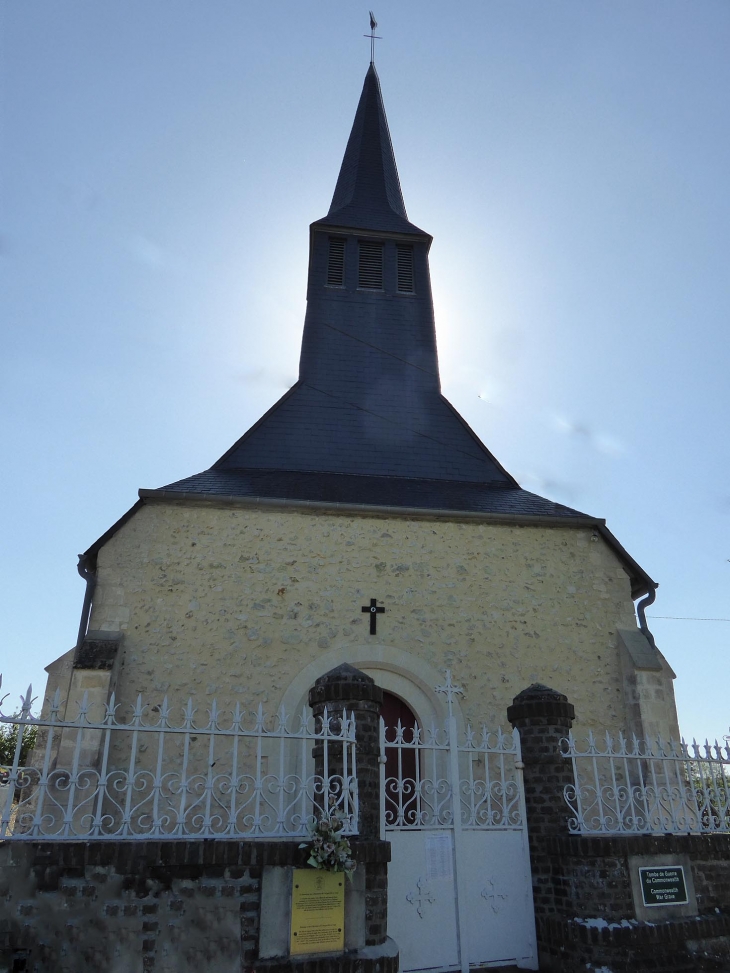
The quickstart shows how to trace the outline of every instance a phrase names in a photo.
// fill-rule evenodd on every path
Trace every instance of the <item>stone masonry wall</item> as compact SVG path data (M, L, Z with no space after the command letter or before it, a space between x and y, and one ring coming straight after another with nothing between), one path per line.
M537 680L566 690L593 727L611 730L626 723L616 629L635 626L628 576L611 550L589 529L516 526L427 518L414 520L291 509L149 502L109 540L99 554L98 579L90 630L123 631L116 695L127 705L141 692L149 699L168 694L172 703L193 694L203 707L215 696L224 706L234 700L275 710L292 679L326 650L341 649L344 662L353 647L378 644L404 650L428 662L436 671L451 667L455 681L470 687L464 708L469 718L499 724L516 689ZM372 596L385 606L376 637L368 634L369 617L360 610Z

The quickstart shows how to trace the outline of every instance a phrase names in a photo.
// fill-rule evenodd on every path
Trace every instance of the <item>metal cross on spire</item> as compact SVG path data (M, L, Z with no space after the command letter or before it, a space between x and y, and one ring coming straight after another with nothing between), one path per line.
M453 700L456 695L464 696L465 692L463 688L452 683L451 672L448 668L445 672L446 678L444 685L435 687L435 692L445 694L447 699L449 719L453 716Z
M370 22L370 34L362 35L370 38L371 44L371 64L374 64L374 55L375 49L374 40L383 38L373 34L378 25L373 13L371 9L369 12Z

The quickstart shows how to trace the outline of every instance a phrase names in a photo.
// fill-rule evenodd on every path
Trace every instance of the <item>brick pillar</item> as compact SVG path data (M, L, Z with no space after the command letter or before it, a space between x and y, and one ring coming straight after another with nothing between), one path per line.
M309 694L309 702L315 717L321 717L326 706L329 716L341 716L344 709L353 714L356 722L356 753L357 765L359 834L352 842L354 856L364 871L364 913L366 946L377 946L387 943L387 864L390 859L390 844L380 840L380 804L379 719L383 696L383 690L375 684L373 679L348 664L343 664L317 679ZM330 746L330 772L341 773L342 763L341 748ZM315 749L315 771L321 773L321 758ZM395 960L386 962L398 964L397 953L393 953Z
M507 718L520 734L524 779L525 801L531 864L534 903L539 952L543 963L544 941L548 934L544 923L561 910L567 891L561 869L551 851L551 842L559 835L568 835L568 820L570 812L563 795L564 785L573 783L572 763L560 754L560 740L569 733L575 714L574 708L565 695L540 684L533 684L516 696L507 711Z
M383 696L383 690L376 685L373 679L346 663L339 666L317 679L309 694L309 702L315 718L321 717L326 707L330 717L340 717L345 709L354 715L356 723L356 747L357 761L359 838L364 839L379 839L380 794L379 751L379 719ZM341 773L342 767L341 748L330 747L330 773Z
M528 828L531 839L548 835L567 834L570 811L563 797L563 786L573 783L572 763L560 755L560 740L567 736L575 716L574 708L565 695L536 682L516 696L507 711L508 721L519 730L524 768L525 798Z

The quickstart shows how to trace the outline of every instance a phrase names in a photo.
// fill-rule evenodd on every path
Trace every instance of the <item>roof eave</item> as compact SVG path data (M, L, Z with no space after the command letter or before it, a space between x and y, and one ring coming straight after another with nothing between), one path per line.
M141 497L128 510L79 557L87 559L92 563L94 563L99 550L145 505L145 501Z
M658 584L651 577L626 550L611 531L606 526L605 519L597 522L596 529L603 539L623 563L627 570L632 583L631 590L633 600L639 598L658 588Z

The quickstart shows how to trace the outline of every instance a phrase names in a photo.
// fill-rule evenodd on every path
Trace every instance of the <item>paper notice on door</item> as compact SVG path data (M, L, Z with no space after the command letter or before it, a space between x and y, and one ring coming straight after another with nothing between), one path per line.
M438 880L451 880L453 876L452 837L449 832L435 832L425 834L426 877L427 881Z

